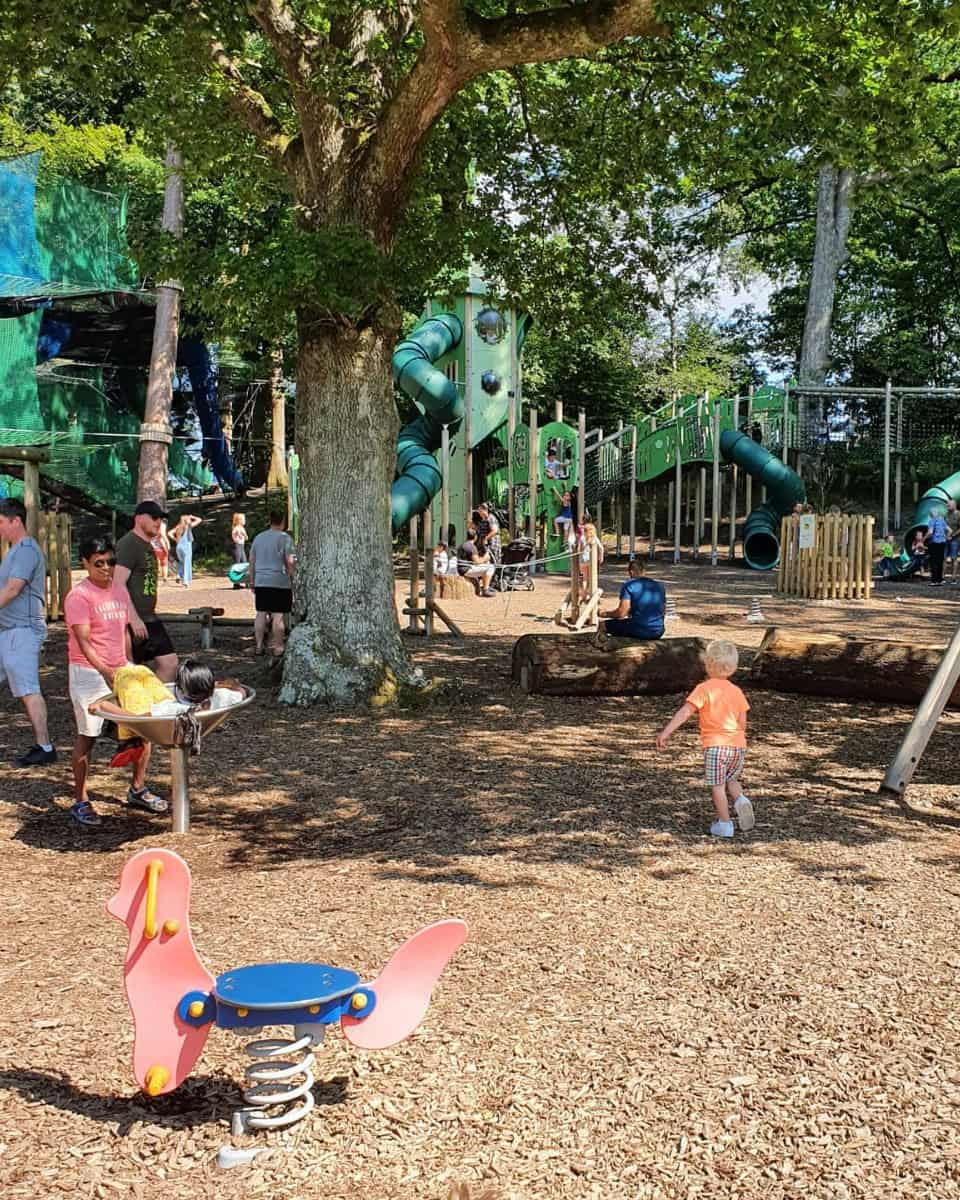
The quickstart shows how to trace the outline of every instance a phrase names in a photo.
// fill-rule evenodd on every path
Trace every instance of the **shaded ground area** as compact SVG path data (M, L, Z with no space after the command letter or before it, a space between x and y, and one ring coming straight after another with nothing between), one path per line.
M878 801L875 789L911 711L753 691L748 785L759 825L732 845L710 843L695 735L684 731L658 756L652 738L678 698L548 699L524 696L509 685L509 651L516 635L548 628L566 583L538 579L536 592L450 603L470 639L411 643L424 669L463 679L460 700L426 713L365 716L287 710L276 705L246 629L224 630L213 653L220 669L260 688L254 707L212 736L192 768L194 832L178 846L163 823L118 807L125 781L98 759L93 791L107 822L91 835L68 824L69 762L32 773L4 767L0 792L0 933L0 1187L4 1196L445 1197L455 1181L508 1197L925 1197L960 1196L960 1058L957 1051L960 717L944 717L912 790L910 810ZM465 917L471 936L446 972L418 1036L375 1055L351 1050L335 1030L318 1054L317 1110L291 1134L257 1134L274 1152L231 1174L216 1169L245 1062L238 1038L215 1030L191 1080L170 1098L151 1102L136 1092L128 1069L132 1032L121 981L125 931L101 911L125 858L146 845L176 845L194 869L193 934L211 972L261 960L317 959L355 968L370 978L407 933L446 914ZM771 624L944 643L960 613L953 592L906 584L871 606L804 606L770 599L771 580L733 568L659 567L683 617L670 632L726 635L749 649L764 632L744 619L753 595ZM52 630L44 678L58 748L71 744L63 631ZM163 593L166 612L214 602L242 616L252 599L211 578ZM0 753L6 759L29 739L23 716L4 693ZM184 653L197 635L182 624L173 630ZM165 792L168 768L158 755L154 781ZM621 568L610 568L603 584L614 595Z

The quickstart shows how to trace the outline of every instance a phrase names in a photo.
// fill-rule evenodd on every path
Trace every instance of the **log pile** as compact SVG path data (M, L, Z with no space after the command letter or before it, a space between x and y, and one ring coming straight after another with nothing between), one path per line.
M512 678L525 692L549 695L654 695L687 692L705 677L704 656L707 640L699 638L671 638L655 641L609 638L603 650L597 645L595 633L585 634L532 634L521 637L514 645L512 661Z

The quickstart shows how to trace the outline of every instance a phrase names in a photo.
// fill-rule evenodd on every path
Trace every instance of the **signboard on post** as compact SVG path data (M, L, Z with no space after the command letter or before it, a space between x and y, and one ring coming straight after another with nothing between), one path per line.
M798 550L804 550L811 549L815 546L816 540L816 517L812 514L800 515L799 527Z

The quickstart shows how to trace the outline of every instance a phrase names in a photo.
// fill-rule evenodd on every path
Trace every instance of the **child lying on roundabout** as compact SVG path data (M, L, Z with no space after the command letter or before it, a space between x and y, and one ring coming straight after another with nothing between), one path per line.
M131 665L117 669L114 679L115 702L105 699L98 704L99 711L118 718L118 750L111 760L110 767L122 767L138 760L145 752L145 743L134 728L121 723L124 715L140 716L173 717L177 719L176 741L196 755L200 747L200 727L195 715L198 711L227 708L241 701L245 695L242 686L233 680L227 680L217 687L212 669L206 664L194 659L187 659L179 667L172 689L160 681L153 671L143 665Z

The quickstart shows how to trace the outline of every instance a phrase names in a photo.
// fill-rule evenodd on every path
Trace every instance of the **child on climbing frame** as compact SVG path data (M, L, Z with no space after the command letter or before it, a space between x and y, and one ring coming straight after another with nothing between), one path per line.
M672 734L691 717L698 713L701 744L704 751L705 780L710 789L717 819L710 825L710 835L719 838L734 838L734 825L728 808L731 799L742 833L752 829L755 823L754 809L739 782L746 754L746 714L750 706L743 692L729 680L738 667L737 647L727 641L713 641L706 647L705 664L708 678L694 688L684 703L656 737L657 749L663 750Z

